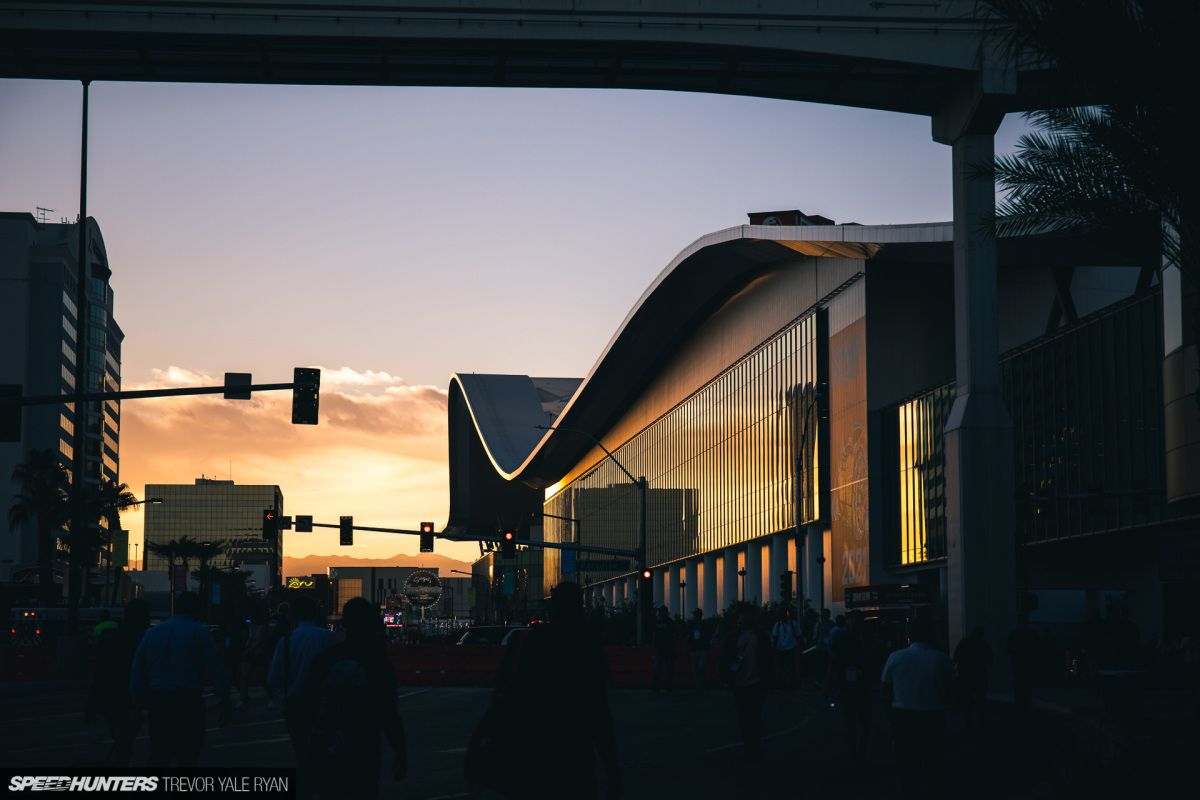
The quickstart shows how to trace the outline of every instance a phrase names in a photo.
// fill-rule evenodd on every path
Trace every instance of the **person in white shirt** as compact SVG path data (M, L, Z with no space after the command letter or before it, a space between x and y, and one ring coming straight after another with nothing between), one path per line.
M912 621L910 635L911 643L907 648L895 651L889 656L881 675L881 690L883 705L888 714L900 769L902 798L912 800L922 797L944 799L947 795L946 762L947 737L945 711L952 683L953 665L949 656L935 648L936 632L933 621L926 616Z

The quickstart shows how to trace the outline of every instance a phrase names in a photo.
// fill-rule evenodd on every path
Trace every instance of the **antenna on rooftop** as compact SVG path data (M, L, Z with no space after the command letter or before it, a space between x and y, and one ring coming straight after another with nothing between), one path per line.
M54 209L39 207L36 208L36 217L39 224L44 225L47 223L47 215L50 213L54 213Z

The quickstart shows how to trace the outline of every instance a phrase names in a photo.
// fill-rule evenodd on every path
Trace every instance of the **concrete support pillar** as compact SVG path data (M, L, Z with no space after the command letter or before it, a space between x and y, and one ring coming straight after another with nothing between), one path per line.
M685 563L683 574L686 585L684 606L681 612L685 619L690 619L691 612L699 606L700 590L700 571L699 567L701 563L699 559L689 559Z
M732 604L740 600L740 579L737 573L740 568L739 561L739 551L734 548L726 548L723 553L722 580L723 586L722 611Z
M703 586L702 601L701 607L706 618L716 616L723 608L718 592L718 559L716 553L706 553L704 557L702 582Z
M617 586L615 582L609 582L604 584L603 588L605 604L609 610L614 609L616 602L616 592Z
M636 574L627 576L623 582L623 595L622 599L626 602L632 604L636 604L636 597L637 579Z
M957 394L945 431L947 514L947 593L950 648L954 647L976 624L985 627L995 653L1002 653L1004 638L1015 624L1016 600L1013 493L1012 425L1000 391L997 309L997 282L994 228L994 182L971 175L973 166L993 158L995 126L985 132L967 129L953 141L955 338Z
M666 604L670 567L660 567L652 571L653 593L653 604L655 608Z
M750 603L761 604L763 600L763 580L762 557L763 547L761 541L755 541L747 542L746 553L745 600Z

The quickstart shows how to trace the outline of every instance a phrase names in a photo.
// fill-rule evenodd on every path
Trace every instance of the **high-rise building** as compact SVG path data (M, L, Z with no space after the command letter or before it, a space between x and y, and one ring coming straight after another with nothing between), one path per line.
M165 545L187 537L199 543L219 544L221 552L212 558L209 567L227 569L249 565L267 565L272 588L282 586L282 537L278 535L272 540L263 540L263 510L271 509L282 515L283 498L280 488L274 485L235 485L233 481L198 478L194 484L147 484L145 497L161 498L163 502L145 505L144 537L146 545L144 569L151 571L168 570L166 558L151 551L151 545ZM196 570L200 565L194 556L189 561L189 569Z
M79 225L47 223L30 214L5 212L0 217L0 384L20 384L25 396L63 395L64 403L24 407L18 442L0 442L0 500L6 510L19 487L7 482L17 464L25 463L30 449L53 449L70 474L74 456L85 458L85 482L98 484L103 477L118 482L120 401L88 402L81 419L77 419L71 397L75 389L76 358L86 358L88 391L119 391L123 333L113 318L114 296L109 280L112 274L103 238L96 220L88 218L83 276L89 298L88 330L78 331L77 297ZM16 528L13 536L0 536L0 560L11 563L13 581L36 583L38 548L34 518ZM109 555L109 536L104 535L100 553L89 562L104 568Z

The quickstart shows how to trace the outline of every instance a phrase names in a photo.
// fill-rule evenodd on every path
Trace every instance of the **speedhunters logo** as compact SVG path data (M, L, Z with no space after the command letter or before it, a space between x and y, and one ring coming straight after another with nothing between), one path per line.
M76 777L54 776L12 776L7 787L13 792L41 792L45 791L60 792L64 791L73 792L155 792L158 788L160 780L156 777L109 776L82 776Z
M28 796L45 793L84 793L99 800L110 798L174 798L190 800L203 796L241 800L294 800L296 793L296 770L292 768L227 768L189 769L175 768L153 769L107 769L100 767L44 768L34 771L17 767L0 767L0 791L7 789L7 796Z

